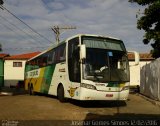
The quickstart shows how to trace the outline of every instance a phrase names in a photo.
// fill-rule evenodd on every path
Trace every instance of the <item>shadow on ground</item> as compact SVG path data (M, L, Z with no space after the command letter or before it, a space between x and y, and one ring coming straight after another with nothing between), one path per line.
M108 107L106 108L120 107L125 107L127 105L125 101L81 101L73 100L69 100L69 102L77 106L85 108L105 108Z
M62 104L69 103L70 103L76 106L86 108L107 108L105 107L109 108L118 107L123 107L127 106L126 102L124 101L97 101L99 100L95 101L97 100L91 101L82 101L71 99L66 99L66 101ZM56 96L48 95L49 94L45 95L47 94L36 93L36 95L41 96L52 98L56 99L58 100Z

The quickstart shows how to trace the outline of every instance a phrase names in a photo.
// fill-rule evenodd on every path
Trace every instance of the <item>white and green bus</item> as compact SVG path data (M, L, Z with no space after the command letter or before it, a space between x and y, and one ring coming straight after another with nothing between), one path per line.
M116 38L104 36L85 34L79 34L69 38L55 46L47 50L32 58L26 62L25 77L25 89L29 91L30 94L33 94L34 92L38 92L56 96L62 102L67 98L79 100L127 100L129 93L129 81L130 77L129 73L129 64L126 50L123 42Z

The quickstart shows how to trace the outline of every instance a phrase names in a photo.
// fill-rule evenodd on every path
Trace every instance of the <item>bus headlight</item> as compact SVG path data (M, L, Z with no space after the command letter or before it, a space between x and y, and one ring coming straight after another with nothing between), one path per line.
M125 90L129 90L129 86L124 86L121 90L121 91Z
M89 89L96 90L96 87L92 85L88 84L81 83L81 87L83 87Z

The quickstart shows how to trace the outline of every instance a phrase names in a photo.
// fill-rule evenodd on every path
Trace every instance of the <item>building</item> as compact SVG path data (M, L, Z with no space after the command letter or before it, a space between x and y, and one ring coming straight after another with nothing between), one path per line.
M150 62L154 60L154 59L151 54L145 53L143 53L139 54L140 58L139 64L138 65L134 65L135 58L133 53L129 53L128 56L130 68L130 86L132 87L136 87L138 86L139 88L140 84L140 72L143 66L150 63Z
M14 55L7 57L4 58L4 86L9 87L13 86L17 86L17 84L19 84L23 85L24 80L25 64L27 60L39 54L41 52L35 52L31 53L17 55Z
M4 85L4 58L10 55L6 54L0 54L0 87L3 87Z

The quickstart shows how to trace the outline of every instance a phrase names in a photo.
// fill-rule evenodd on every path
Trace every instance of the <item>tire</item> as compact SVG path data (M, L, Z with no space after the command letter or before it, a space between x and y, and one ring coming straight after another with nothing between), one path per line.
M30 93L30 84L28 84L28 90L27 91L29 95Z
M58 88L57 93L58 98L60 102L65 102L64 91L64 89L62 85L61 84Z
M30 95L34 95L33 85L31 85L33 84L29 85L29 93Z
M137 85L137 93L140 93L140 87L141 86Z

